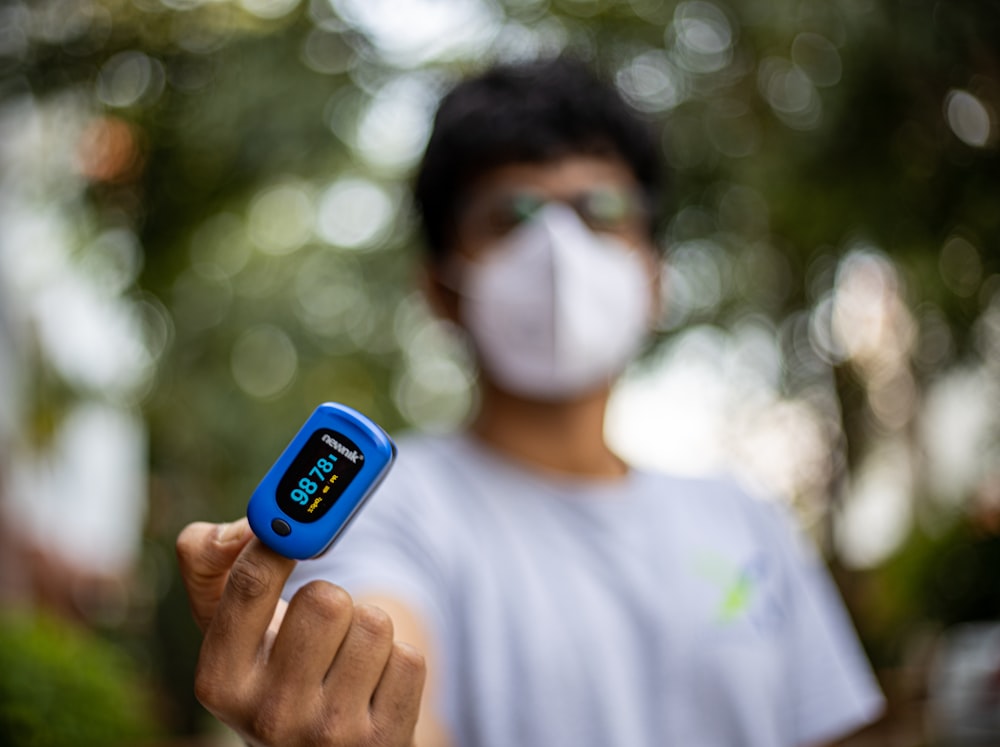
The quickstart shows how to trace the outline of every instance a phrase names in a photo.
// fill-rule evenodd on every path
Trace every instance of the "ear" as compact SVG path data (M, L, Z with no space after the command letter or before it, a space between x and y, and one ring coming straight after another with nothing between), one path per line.
M458 309L459 301L459 296L454 288L454 284L444 277L445 268L437 263L425 263L420 269L418 282L420 288L433 312L438 316L460 326Z

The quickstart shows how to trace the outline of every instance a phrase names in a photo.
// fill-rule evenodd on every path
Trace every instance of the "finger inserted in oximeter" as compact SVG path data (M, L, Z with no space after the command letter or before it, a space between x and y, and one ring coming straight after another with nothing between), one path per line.
M322 554L333 544L388 472L395 458L396 448L390 437L373 421L349 407L335 403L324 403L315 410L267 473L251 497L247 511L249 522L256 536L271 549L287 557L298 559L312 558Z

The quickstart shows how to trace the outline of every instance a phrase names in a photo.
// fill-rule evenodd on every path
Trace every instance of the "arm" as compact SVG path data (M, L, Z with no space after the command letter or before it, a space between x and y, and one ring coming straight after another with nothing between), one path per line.
M369 605L356 605L345 591L327 582L314 582L300 589L286 607L279 599L284 583L295 563L261 546L244 520L224 527L201 523L189 525L178 537L177 552L194 616L205 635L197 667L195 692L207 709L253 745L310 745L404 747L413 743L425 673L424 657L411 646L395 642L392 620L386 612ZM420 626L407 633L420 643Z
M439 660L434 649L427 627L411 607L395 598L384 596L364 597L361 601L383 610L389 615L393 622L397 640L410 644L417 650L423 653L426 661L427 677L427 685L420 706L420 710L415 733L415 742L418 747L450 747L452 742L444 725L438 715L439 711L433 698L435 693L439 692L438 682L439 668L435 665Z

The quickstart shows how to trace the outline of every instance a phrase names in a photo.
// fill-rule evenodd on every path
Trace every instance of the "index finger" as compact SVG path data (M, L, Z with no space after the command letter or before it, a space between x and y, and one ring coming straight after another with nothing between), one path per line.
M264 546L257 538L252 538L232 566L214 616L206 631L202 652L202 663L210 666L216 658L224 659L230 672L238 671L247 672L259 654L286 580L295 566L295 561L281 556Z

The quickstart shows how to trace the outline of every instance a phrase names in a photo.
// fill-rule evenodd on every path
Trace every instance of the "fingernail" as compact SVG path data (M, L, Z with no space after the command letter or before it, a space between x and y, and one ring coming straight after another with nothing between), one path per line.
M220 544L224 544L236 541L243 538L248 528L247 522L241 519L237 521L221 525L217 532L217 540Z

